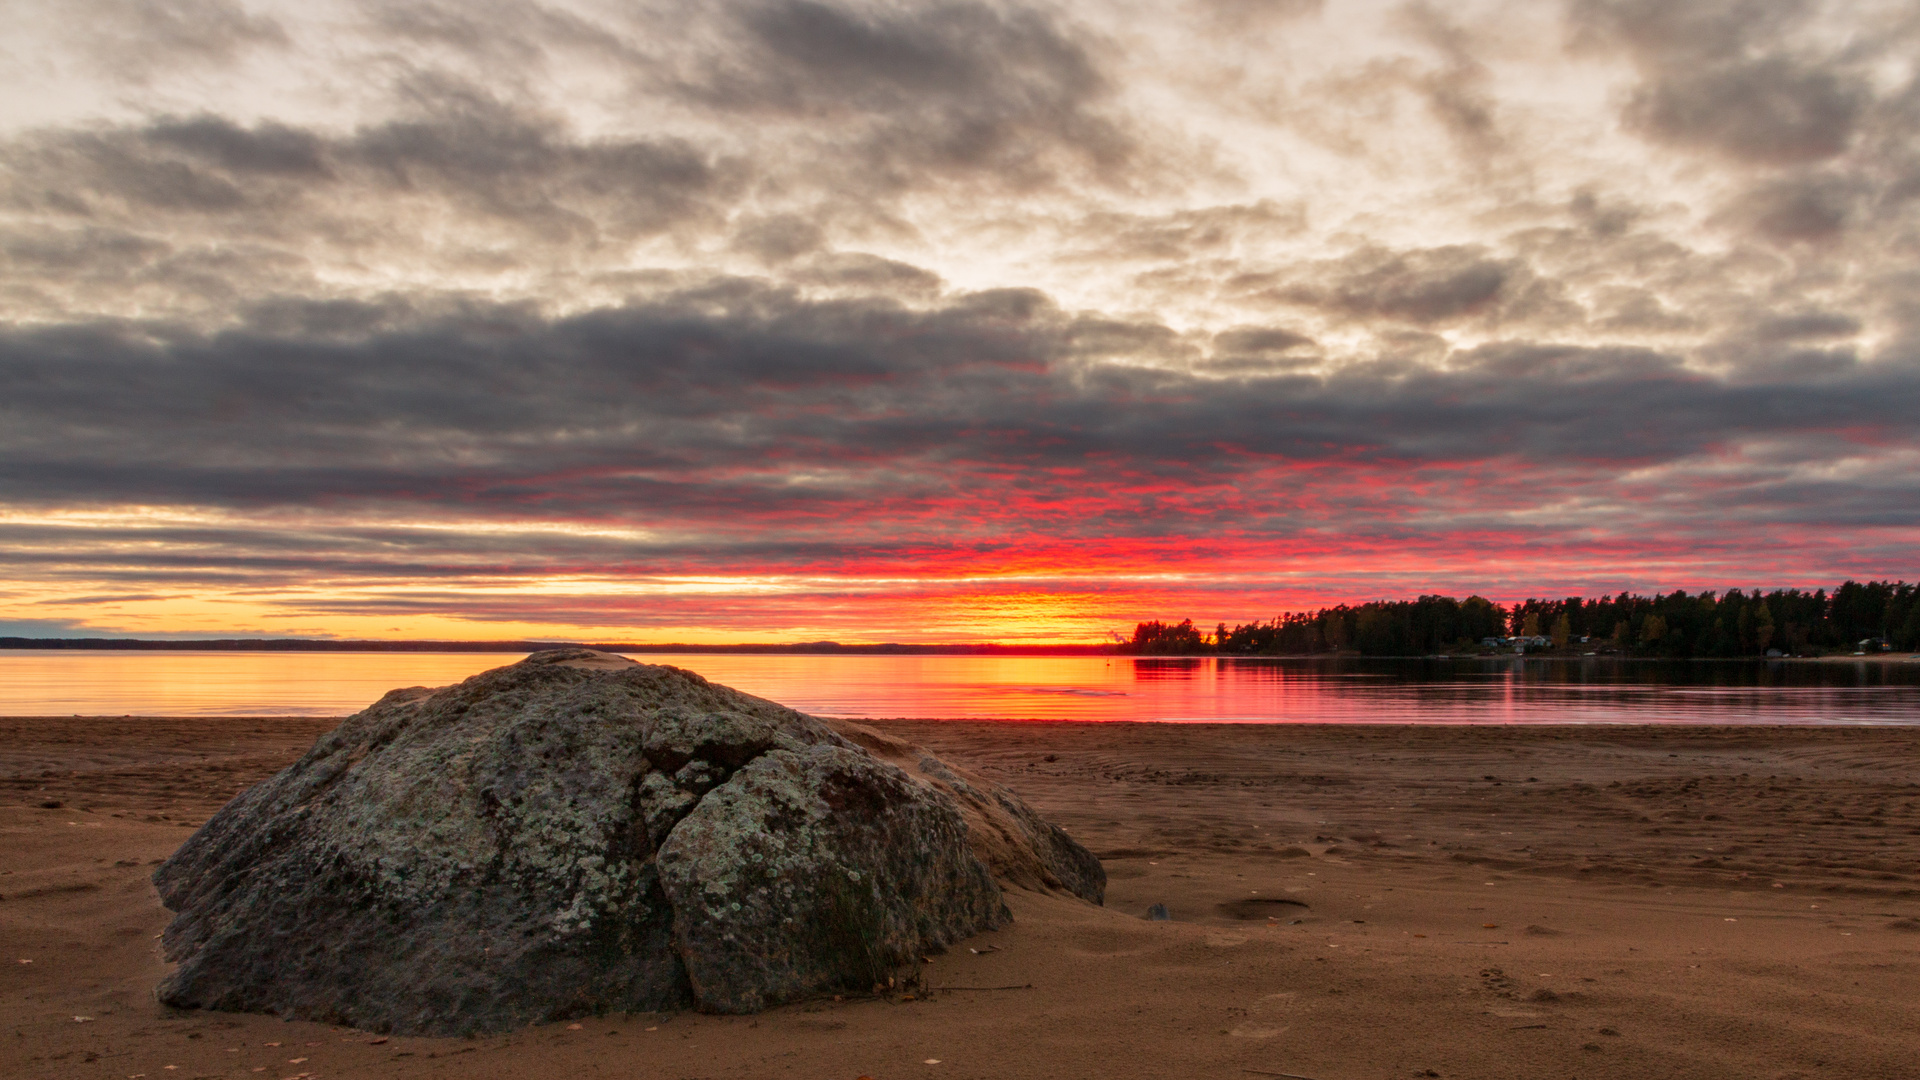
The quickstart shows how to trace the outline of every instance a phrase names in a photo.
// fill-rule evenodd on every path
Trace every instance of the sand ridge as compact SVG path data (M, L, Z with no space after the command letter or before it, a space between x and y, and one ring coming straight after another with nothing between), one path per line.
M1259 1077L1915 1077L1920 1042L1920 732L1908 729L1440 728L879 721L876 725L1010 786L1104 857L1111 878L1106 909L1016 891L1015 922L922 965L935 992L911 1000L820 1000L751 1017L613 1016L479 1040L396 1039L257 1016L169 1013L149 993L164 970L152 939L167 919L146 879L152 866L230 795L296 757L331 720L153 719L0 718L0 1066L5 1075L64 1077L522 1076L540 1074L683 1077ZM1172 909L1172 923L1140 918L1155 901Z

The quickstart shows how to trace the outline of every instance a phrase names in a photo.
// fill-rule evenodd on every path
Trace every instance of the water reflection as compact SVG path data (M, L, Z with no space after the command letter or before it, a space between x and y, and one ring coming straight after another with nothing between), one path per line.
M1920 724L1920 664L1499 659L1422 660L1056 657L636 655L636 659L685 667L722 683L808 711L839 716L1202 722ZM341 715L358 710L396 686L443 685L516 658L501 654L141 652L0 652L0 714Z
M1131 665L1136 680L1173 679L1192 679L1203 673L1212 673L1216 661L1212 658L1186 657L1140 657L1121 661Z

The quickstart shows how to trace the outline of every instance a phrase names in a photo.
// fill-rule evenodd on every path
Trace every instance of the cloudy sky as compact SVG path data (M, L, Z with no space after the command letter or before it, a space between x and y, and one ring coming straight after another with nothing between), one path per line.
M1789 585L1920 574L1920 8L1898 2L1789 0L1162 0L558 0L548 4L465 0L4 0L0 33L0 633L724 640L1097 640L1146 616L1239 622L1311 605L1438 592L1489 597Z

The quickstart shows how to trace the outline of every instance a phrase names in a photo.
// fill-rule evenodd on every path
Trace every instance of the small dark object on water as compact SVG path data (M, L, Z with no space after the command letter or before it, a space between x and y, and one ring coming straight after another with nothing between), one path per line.
M1042 760L1045 762L1050 763L1057 762L1058 758L1057 754L1050 753L1045 755Z
M1148 921L1171 921L1171 916L1166 906L1162 903L1155 903L1148 908L1146 916Z
M60 800L55 800L51 799L43 801L39 804L40 808L49 809L60 809L64 808L64 803Z

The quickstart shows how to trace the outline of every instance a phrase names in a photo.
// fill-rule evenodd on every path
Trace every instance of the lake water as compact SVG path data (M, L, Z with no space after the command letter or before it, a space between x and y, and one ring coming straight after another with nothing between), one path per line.
M1523 659L1467 660L1255 660L1206 658L720 655L634 655L634 659L683 667L722 683L805 711L836 716L1194 722L1819 724L1850 725L1920 724L1920 663L1688 662ZM343 715L362 709L392 687L444 685L520 657L506 654L0 651L0 715Z

